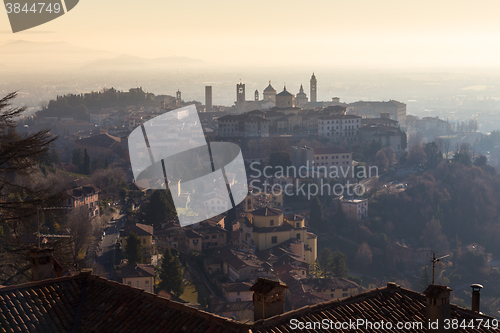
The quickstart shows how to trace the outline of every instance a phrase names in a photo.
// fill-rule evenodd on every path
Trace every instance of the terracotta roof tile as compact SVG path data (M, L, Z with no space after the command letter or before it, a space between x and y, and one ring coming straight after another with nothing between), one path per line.
M343 322L351 320L362 319L373 322L381 321L394 323L399 322L427 322L425 314L426 302L425 296L417 292L402 288L394 284L387 284L389 286L337 300L333 300L305 307L263 320L255 322L251 331L256 333L271 332L292 332L290 325L290 319L296 319L301 322L320 322L324 319L329 319L335 322ZM451 304L451 319L468 320L475 318L494 319ZM362 328L355 332L387 332L387 330L366 329ZM320 329L304 329L303 332L324 332ZM473 332L489 332L486 328L476 328ZM421 333L428 332L425 328L408 331ZM349 330L334 330L338 332L352 332ZM466 332L472 332L472 330L460 330Z
M57 278L27 284L0 288L0 331L13 332L69 332L76 326L78 332L210 332L216 333L227 332L248 332L250 326L174 302L136 288L128 286L91 275L79 275Z

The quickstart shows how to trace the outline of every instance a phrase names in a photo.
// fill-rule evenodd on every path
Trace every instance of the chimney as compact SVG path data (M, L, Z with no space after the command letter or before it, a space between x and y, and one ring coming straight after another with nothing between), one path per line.
M285 305L284 291L289 288L286 285L278 281L260 277L249 290L254 291L253 297L254 311L254 319L255 321L272 317L283 313Z
M47 248L45 249L36 249L29 252L32 268L32 280L35 281L43 280L51 278L60 277L62 274L62 267L53 256L53 249Z
M478 284L473 284L472 286L471 284L472 292L472 302L471 307L472 311L479 313L480 311L480 291L483 287L482 285Z
M429 328L428 332L440 332L438 333L450 332L450 330L444 328L444 323L445 319L450 319L451 313L451 308L449 300L452 289L446 286L430 284L424 292L427 301L426 308L426 318L428 322Z

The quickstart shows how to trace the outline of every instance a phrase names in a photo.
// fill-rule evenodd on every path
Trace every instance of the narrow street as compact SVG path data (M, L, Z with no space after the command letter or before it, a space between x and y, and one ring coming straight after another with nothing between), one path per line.
M108 224L108 229L102 241L99 242L100 251L99 252L100 254L97 259L98 263L104 267L106 271L109 275L109 279L114 280L114 267L116 252L115 248L116 242L119 237L120 233L120 228L122 228L125 222L125 215L117 215L115 220Z

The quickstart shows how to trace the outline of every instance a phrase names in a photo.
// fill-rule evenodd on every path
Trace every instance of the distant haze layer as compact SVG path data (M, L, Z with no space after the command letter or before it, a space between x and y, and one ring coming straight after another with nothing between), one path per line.
M155 0L145 2L128 0L85 0L66 15L40 26L15 35L11 33L7 17L0 21L0 43L21 38L28 41L51 42L70 42L77 46L114 53L150 58L183 56L219 65L298 66L397 67L459 66L497 66L499 57L500 22L498 18L500 3L495 0L461 1L444 0L440 1L360 0L353 1L315 0L306 2L293 0L239 2L223 0L205 1L197 0L170 2Z

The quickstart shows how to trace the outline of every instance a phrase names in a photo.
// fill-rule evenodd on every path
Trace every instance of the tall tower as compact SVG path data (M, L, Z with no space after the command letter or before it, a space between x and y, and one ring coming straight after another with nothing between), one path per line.
M244 103L246 99L245 94L245 84L241 83L237 84L237 102Z
M276 97L277 91L272 87L271 82L270 80L269 83L268 87L265 88L263 92L263 99L266 100L270 100L274 102L276 101Z
M205 89L205 106L206 111L211 111L213 106L212 95L212 86L206 86Z
M236 103L237 113L241 113L245 112L246 106L245 87L245 83L244 85L241 81L236 87L237 87L237 98Z
M181 92L179 89L176 93L176 104L177 106L181 104L182 100L181 96Z
M254 97L255 97L255 101L259 101L259 94L258 90L255 90Z
M310 99L312 103L318 102L317 101L317 81L314 73L314 71L310 80Z
M295 101L296 106L301 107L303 107L308 101L307 95L304 92L304 90L302 84L301 84L299 92L296 96Z

